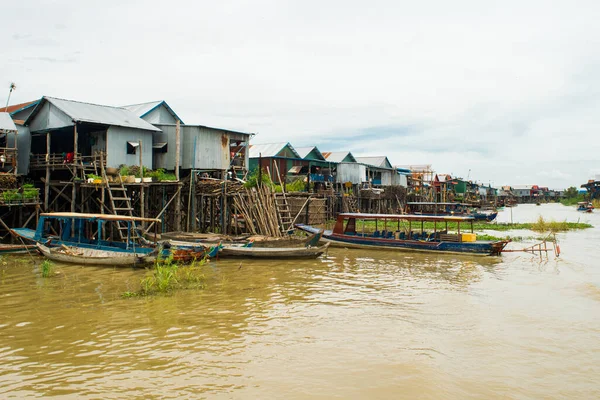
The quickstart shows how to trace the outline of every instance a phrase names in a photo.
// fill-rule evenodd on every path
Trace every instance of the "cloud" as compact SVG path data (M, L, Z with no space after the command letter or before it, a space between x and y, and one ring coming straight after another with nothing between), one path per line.
M98 6L72 0L37 3L33 13L26 4L8 3L2 13L20 16L5 20L0 27L3 43L0 75L19 85L11 101L20 102L46 95L114 105L165 99L186 122L257 133L254 142L288 141L296 145L316 144L329 151L348 149L360 155L385 154L393 164L433 164L435 170L457 174L500 184L537 183L544 186L567 187L585 182L587 172L600 165L597 150L600 146L600 56L596 50L600 29L594 17L600 10L599 2L585 1L579 3L507 0L501 4L471 0L418 2L378 0L365 7L362 2L334 0L323 3L315 0L213 2L177 1L178 18L169 20L175 5L157 1L107 1ZM92 24L88 21L111 21L106 24Z

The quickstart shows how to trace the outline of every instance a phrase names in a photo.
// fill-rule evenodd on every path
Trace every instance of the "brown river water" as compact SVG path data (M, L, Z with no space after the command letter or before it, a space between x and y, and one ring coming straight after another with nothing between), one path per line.
M57 265L58 276L42 279L39 270L40 258L5 256L0 262L0 398L41 398L115 399L120 398L315 399L414 399L600 399L600 209L593 214L580 214L573 208L553 205L520 205L512 210L513 221L531 221L541 214L550 219L591 222L595 228L558 235L562 252L558 260L552 254L546 259L522 253L505 253L501 258L331 249L326 257L307 261L211 261L206 267L206 289L180 291L170 296L123 299L121 293L138 289L143 270ZM498 217L503 222L511 219L509 208ZM512 248L524 247L524 243L512 243Z

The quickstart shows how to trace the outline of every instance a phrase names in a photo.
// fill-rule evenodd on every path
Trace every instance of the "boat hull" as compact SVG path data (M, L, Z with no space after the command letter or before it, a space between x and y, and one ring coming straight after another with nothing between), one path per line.
M153 255L143 254L130 254L122 252L116 252L77 247L66 247L51 248L38 243L36 245L41 254L53 261L83 265L129 266L141 266L153 262L157 258Z
M489 241L469 242L422 241L420 240L410 240L388 239L335 234L330 231L325 231L321 239L330 243L334 247L362 249L393 250L397 251L428 252L451 254L467 254L487 256L488 255L499 255L509 241L501 241L493 242ZM297 228L313 234L318 229L307 225L299 224Z
M312 258L316 258L325 253L330 244L326 242L323 246L315 247L278 248L243 247L223 247L219 253L219 257L236 257L249 258L272 259L289 259Z

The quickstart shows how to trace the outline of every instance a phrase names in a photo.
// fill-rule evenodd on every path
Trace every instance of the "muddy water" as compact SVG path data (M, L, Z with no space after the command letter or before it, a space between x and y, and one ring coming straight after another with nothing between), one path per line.
M0 263L0 398L58 397L63 398L391 398L457 399L476 398L548 399L553 398L600 398L600 228L561 235L562 256L540 262L538 257L517 253L491 258L369 252L332 249L327 257L318 260L287 262L218 261L206 266L207 289L178 292L172 296L143 299L121 299L120 293L137 289L143 271L59 265L59 276L44 280L30 257L4 258ZM514 222L535 219L540 213L552 219L587 220L600 227L600 212L588 216L559 205L519 206L512 211ZM510 209L499 217L509 221Z

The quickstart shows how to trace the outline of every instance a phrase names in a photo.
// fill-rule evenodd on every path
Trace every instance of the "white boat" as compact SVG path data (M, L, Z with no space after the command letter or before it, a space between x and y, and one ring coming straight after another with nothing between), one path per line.
M139 266L153 262L156 258L155 254L142 254L126 251L112 251L63 245L55 248L50 248L37 242L36 247L46 257L54 261L84 265L98 265L121 266Z

